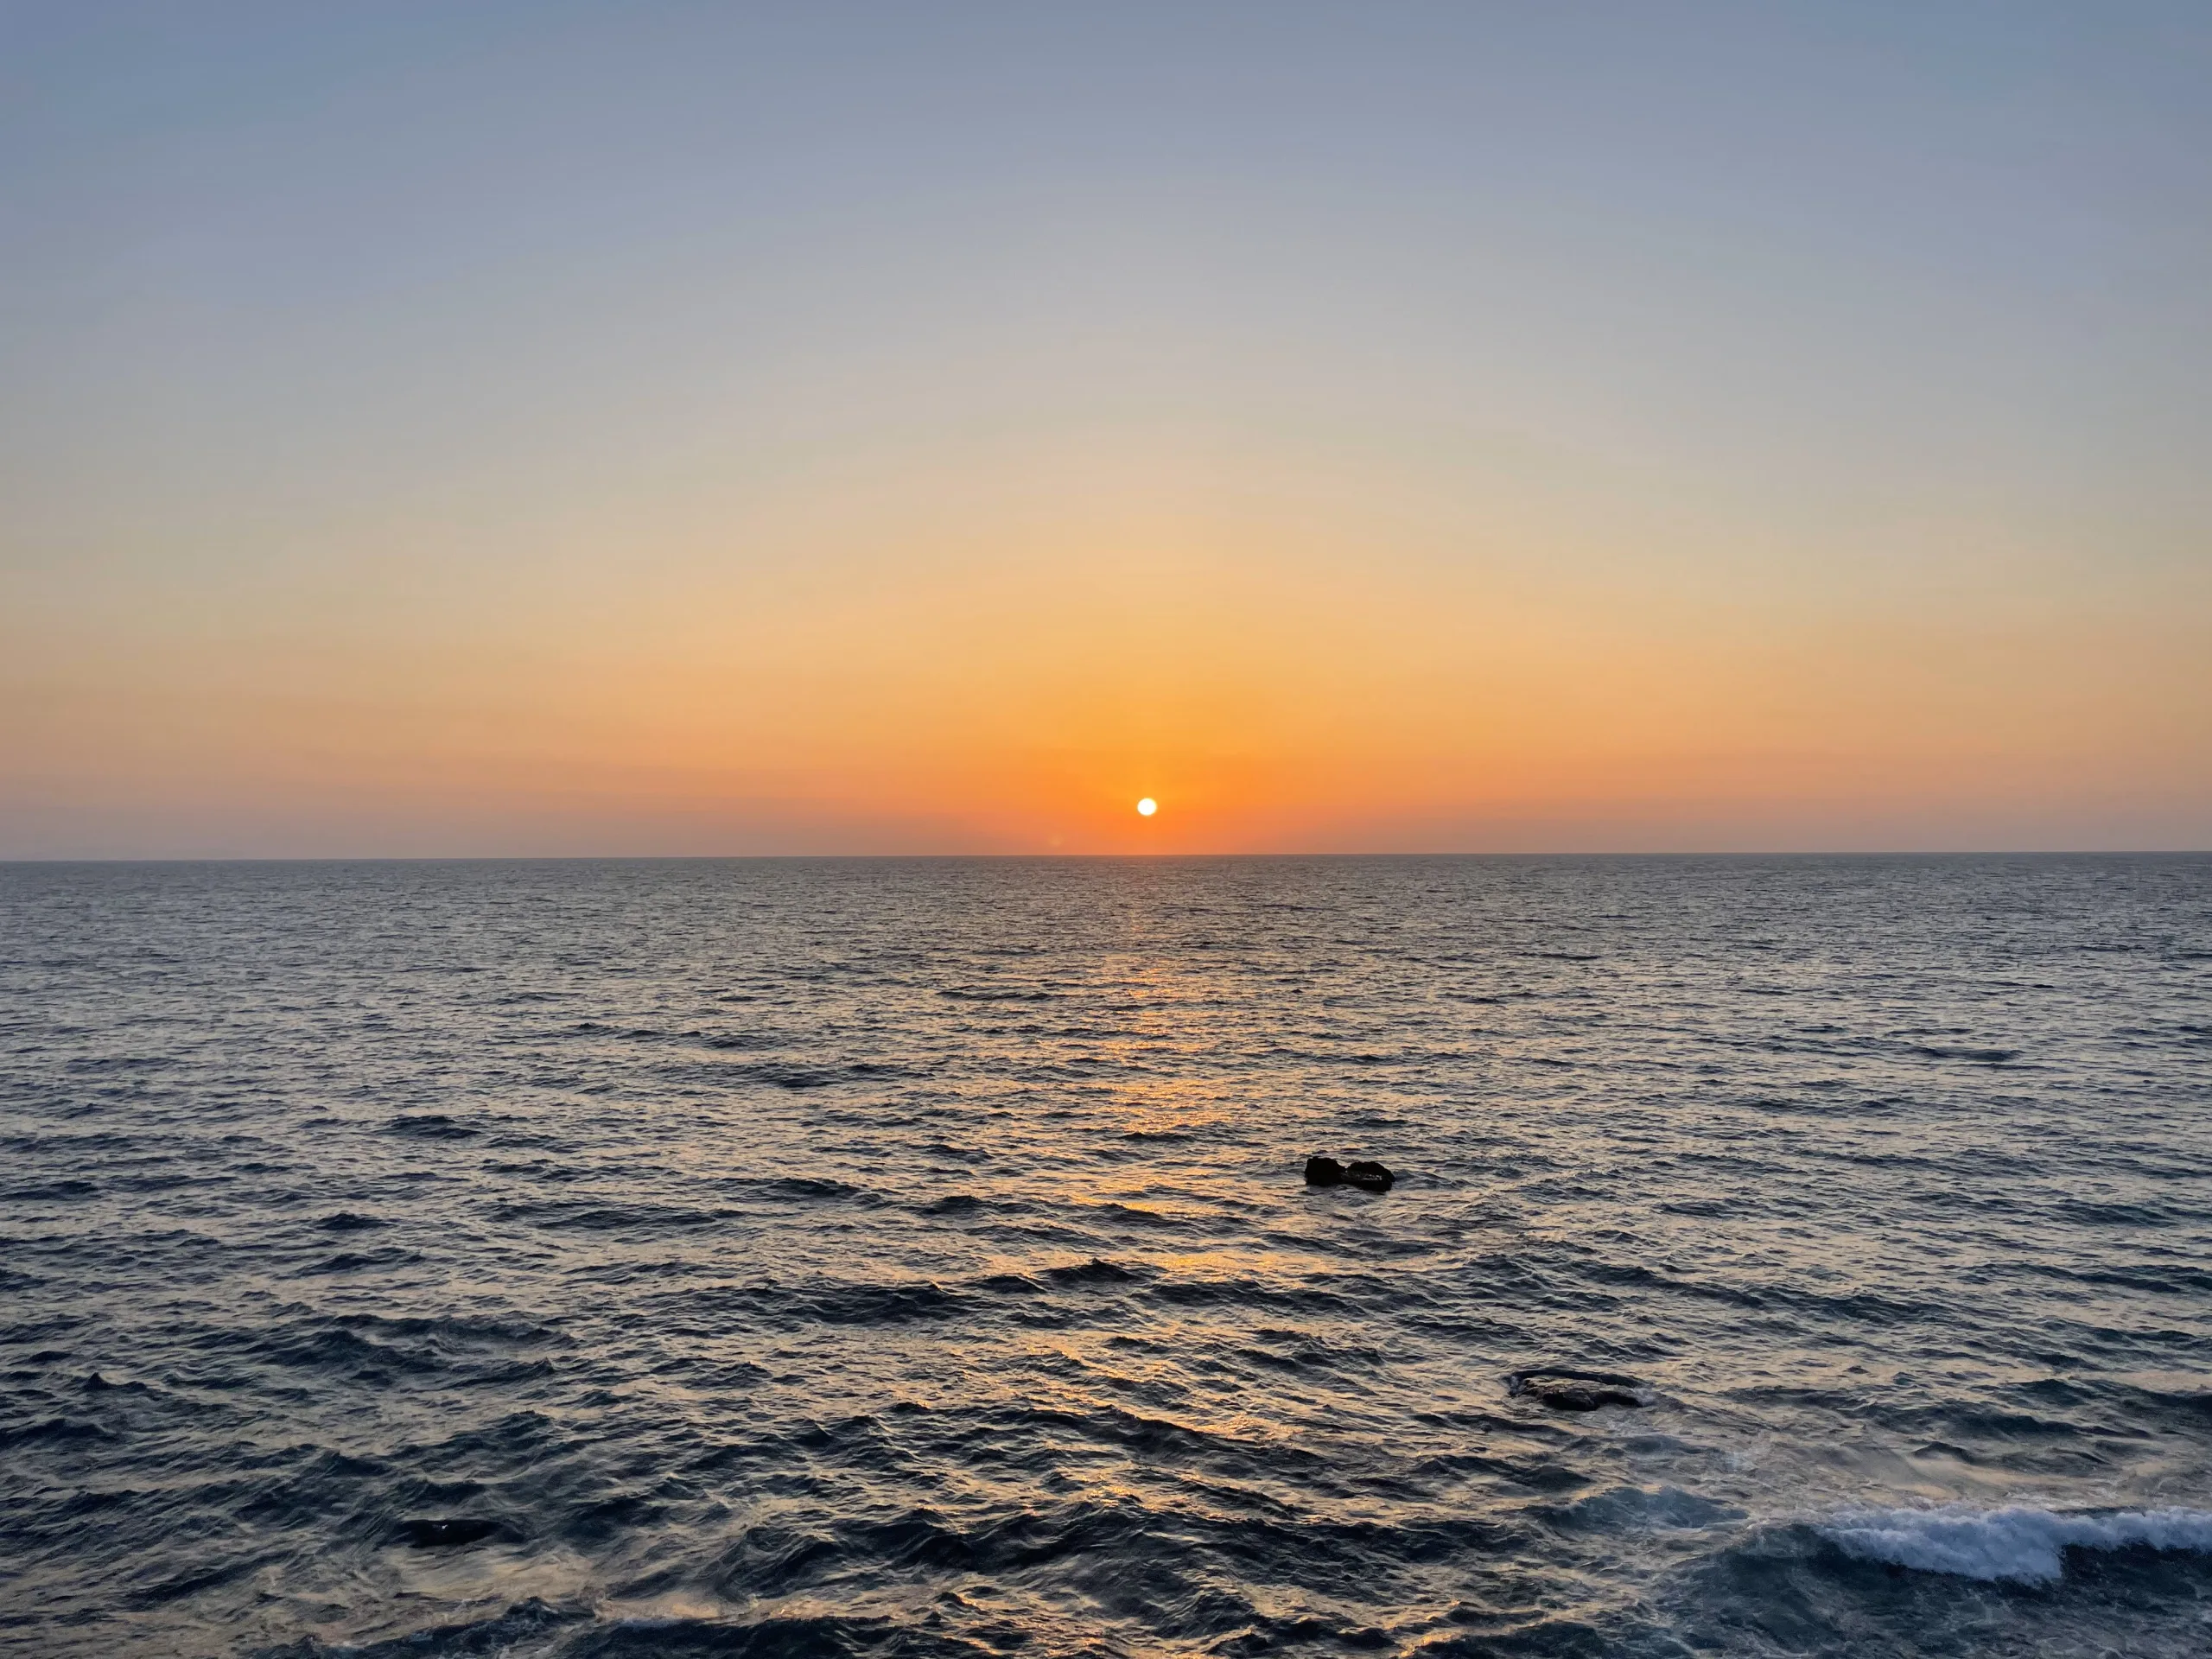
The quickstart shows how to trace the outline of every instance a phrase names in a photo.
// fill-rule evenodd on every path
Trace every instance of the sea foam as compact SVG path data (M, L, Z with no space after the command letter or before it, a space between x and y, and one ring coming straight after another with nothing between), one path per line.
M1986 1510L1953 1506L1936 1509L1870 1510L1844 1514L1816 1529L1848 1553L1863 1559L1984 1580L2049 1585L2063 1576L2063 1551L2069 1548L2109 1550L2139 1546L2160 1550L2212 1553L2212 1511L2173 1508L2141 1511L2053 1511L2024 1505Z

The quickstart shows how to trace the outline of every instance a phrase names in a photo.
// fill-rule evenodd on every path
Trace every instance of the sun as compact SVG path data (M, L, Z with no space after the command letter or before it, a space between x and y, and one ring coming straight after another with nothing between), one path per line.
M1148 797L1137 801L1136 810L1141 816L1148 817L1156 813L1158 807L1156 801Z

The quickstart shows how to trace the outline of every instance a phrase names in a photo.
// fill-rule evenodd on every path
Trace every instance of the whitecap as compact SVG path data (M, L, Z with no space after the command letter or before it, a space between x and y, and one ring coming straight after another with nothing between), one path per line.
M2212 1554L2212 1511L2183 1509L2061 1512L2023 1505L1986 1510L1950 1505L1936 1509L1870 1510L1843 1514L1816 1528L1821 1535L1859 1558L1983 1580L2049 1585L2062 1578L2063 1550L2069 1548L2110 1550L2133 1547Z

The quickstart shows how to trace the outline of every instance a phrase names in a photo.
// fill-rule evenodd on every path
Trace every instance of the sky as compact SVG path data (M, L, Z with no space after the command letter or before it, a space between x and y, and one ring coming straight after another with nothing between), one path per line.
M2129 0L1784 3L106 3L0 0L0 857L2212 848L2212 8Z

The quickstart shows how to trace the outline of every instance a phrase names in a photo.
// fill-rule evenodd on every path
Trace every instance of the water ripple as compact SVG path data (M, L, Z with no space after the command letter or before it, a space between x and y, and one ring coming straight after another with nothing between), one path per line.
M2212 1586L2212 859L1457 859L0 867L0 1652L29 1655L512 1656L1414 1653L1625 1656L2204 1651ZM1401 1177L1389 1195L1302 1185L1310 1153L1382 1159Z

